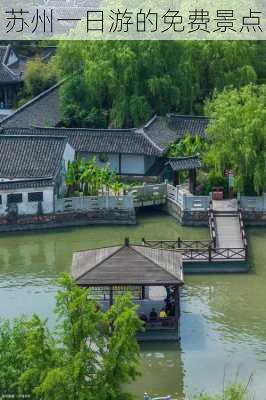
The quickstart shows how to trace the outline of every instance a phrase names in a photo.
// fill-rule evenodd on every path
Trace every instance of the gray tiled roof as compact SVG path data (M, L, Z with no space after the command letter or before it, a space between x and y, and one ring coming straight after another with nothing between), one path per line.
M170 144L183 137L187 133L194 135L198 135L205 138L205 132L209 122L209 118L202 116L181 116L173 114L170 114L165 117L155 116L145 125L144 130L147 135L159 146L163 149L166 149Z
M53 186L55 180L51 179L37 179L31 180L27 179L29 180L10 181L2 182L0 180L0 190L10 190L27 188L28 189L37 188L41 188Z
M3 128L2 133L5 134L14 134L18 135L22 134L34 134L60 136L66 136L70 145L78 152L99 153L112 153L135 154L154 156L161 156L162 152L141 130L129 129L89 129L83 128L79 129L73 128L34 128L30 129L10 128Z
M61 120L60 108L59 101L59 89L62 82L59 83L37 96L16 110L13 114L6 118L1 122L1 126L12 127L16 127L29 128L35 125L38 126L55 126L59 124Z
M7 46L0 46L0 62L1 64L4 60L7 50Z
M6 66L2 64L0 64L0 83L10 83L19 82L21 81L20 76L14 73L11 69Z
M191 135L198 135L204 138L206 134L206 130L209 123L209 118L204 116L184 116L172 114L171 114L167 116L168 120L168 125L169 127L177 132L178 137L183 137L187 132Z
M188 170L192 169L199 168L203 165L198 157L199 156L190 156L190 157L170 158L168 160L165 165L170 165L173 171L181 171Z
M62 162L64 152L67 140L65 137L40 136L42 135L33 136L17 135L0 135L0 179L33 179L37 180L41 178L52 179L56 177Z
M0 83L13 83L20 82L21 80L21 73L16 73L15 69L14 71L9 67L6 64L6 59L9 52L11 48L11 46L0 46Z
M8 114L7 114L0 112L0 123L3 119L7 118Z
M167 118L163 117L160 117L155 115L144 127L144 131L148 137L158 145L162 150L166 150L170 144L176 141L177 139L177 132L169 128Z

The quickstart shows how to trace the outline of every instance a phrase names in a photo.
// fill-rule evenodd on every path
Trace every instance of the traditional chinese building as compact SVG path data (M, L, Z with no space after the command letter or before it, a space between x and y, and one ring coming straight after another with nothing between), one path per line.
M23 75L25 64L24 60L19 57L14 49L11 45L6 46L0 46L0 109L2 116L8 115L10 111L15 105L18 91L20 90L23 82Z
M5 45L0 47L0 122L11 115L13 113L16 106L19 92L23 86L25 69L28 61L34 57L38 56L43 62L48 62L55 52L55 47L34 48L27 56L21 54L11 45Z
M68 143L65 137L42 136L6 135L0 135L0 216L12 214L21 215L48 214L54 212L54 197L64 190L64 176L67 166L68 161L73 161L75 154L74 150Z
M185 170L189 171L190 191L195 192L196 180L196 171L201 165L198 157L183 157L176 159L168 159L167 152L169 145L181 139L187 133L204 137L209 120L205 117L189 116L182 116L171 114L164 117L155 115L147 124L137 129L92 129L66 128L60 127L62 123L62 117L60 109L59 91L63 82L60 82L36 97L18 109L14 113L3 120L1 124L3 134L13 134L66 136L70 145L76 150L76 155L86 159L95 157L99 167L109 163L112 170L121 175L148 176L166 178L176 184L179 183L180 172ZM49 125L52 128L44 128Z
M185 170L190 171L189 175L190 187L194 191L196 183L196 169L200 168L201 164L197 156L192 157L168 158L166 154L169 142L162 143L158 144L157 138L153 136L151 131L149 137L143 129L99 129L55 128L3 128L0 133L10 135L26 135L65 136L68 142L75 150L76 156L88 160L95 157L97 165L101 167L109 163L110 169L120 175L125 175L140 177L149 176L167 178L177 184L179 172Z

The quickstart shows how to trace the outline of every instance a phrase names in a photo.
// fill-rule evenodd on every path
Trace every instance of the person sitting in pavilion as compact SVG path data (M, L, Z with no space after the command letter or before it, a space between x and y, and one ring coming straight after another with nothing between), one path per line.
M144 314L143 312L139 314L139 316L140 320L144 322L145 325L148 321L148 319L145 313Z
M156 321L158 319L158 315L155 309L156 308L152 308L152 309L149 316L150 321Z
M160 319L166 318L167 316L165 309L166 308L162 308L159 314Z

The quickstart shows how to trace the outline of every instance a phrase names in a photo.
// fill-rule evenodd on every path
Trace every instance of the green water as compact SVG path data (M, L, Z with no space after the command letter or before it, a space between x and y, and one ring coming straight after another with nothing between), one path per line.
M130 388L142 400L145 390L154 395L171 394L178 399L191 398L193 394L206 390L213 392L220 390L224 381L231 382L238 378L246 384L250 375L253 375L250 391L260 400L266 399L266 229L249 229L248 234L250 243L252 270L249 274L237 275L212 275L186 276L181 301L182 310L181 331L182 340L180 344L148 344L141 347L142 355L141 365L142 375ZM173 239L179 236L189 239L208 239L208 229L185 228L179 225L170 217L163 214L139 215L137 227L93 227L35 233L0 235L0 318L10 318L37 313L48 320L51 327L54 322L53 316L54 298L56 290L55 278L63 271L69 271L73 251L119 243L128 235L133 242L139 242L142 237L154 239Z

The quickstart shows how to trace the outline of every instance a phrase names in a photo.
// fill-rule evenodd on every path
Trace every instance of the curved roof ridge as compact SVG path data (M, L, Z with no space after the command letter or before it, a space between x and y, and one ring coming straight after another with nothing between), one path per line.
M67 140L67 136L61 135L63 136L57 135L42 135L35 133L37 134L32 133L34 134L8 134L0 135L0 140L7 138L17 138L15 139L22 138L30 138L47 139L62 139Z
M187 156L182 156L178 157L180 156L174 157L167 157L168 160L181 160L195 158L199 158L199 155L197 154L193 155Z
M5 49L5 52L2 58L1 62L4 66L6 61L7 55L10 47L10 43L9 45L2 45L1 44L0 49Z
M159 116L155 113L151 119L147 121L148 122L144 125L144 129L149 127L156 119L156 118Z
M203 115L198 115L186 114L188 115L182 114L173 113L170 113L166 114L166 117L184 118L188 118L192 119L190 118L201 119L211 119L207 116Z
M84 128L70 127L46 127L34 125L32 128L42 130L56 130L61 131L59 130L74 131L85 131L98 133L103 132L111 132L109 133L116 132L126 132L130 133L132 132L136 132L137 129L135 128L88 128L82 127Z
M162 148L157 144L148 136L144 130L145 129L140 129L139 132L140 133L151 143L154 147L162 153L164 152L164 149Z

